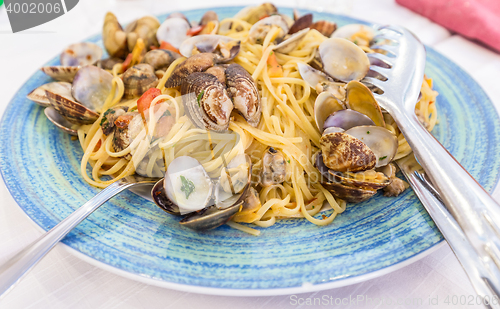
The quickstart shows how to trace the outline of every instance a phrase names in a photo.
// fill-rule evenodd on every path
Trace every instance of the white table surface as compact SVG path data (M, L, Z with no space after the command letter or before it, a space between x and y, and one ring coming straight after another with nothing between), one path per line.
M256 297L229 297L202 295L165 289L130 280L108 272L82 261L68 252L64 245L59 244L8 294L0 302L0 308L218 308L280 308L313 307L306 304L299 305L300 298L306 303L307 298L334 298L345 299L342 308L483 308L477 305L452 305L453 297L475 295L473 290L462 268L447 244L443 243L422 259L387 275L361 283L341 288L292 296ZM12 96L34 71L71 43L80 41L91 35L100 32L104 15L108 11L113 11L121 22L128 22L143 15L210 6L241 5L248 3L225 0L202 1L198 0L179 1L165 0L82 0L74 9L56 20L18 34L12 34L5 10L0 11L0 113L2 113ZM334 1L294 0L288 1L273 1L277 5L302 7L315 9L319 6L326 10L353 16L379 23L390 23L401 24L416 33L423 41L456 62L477 80L495 103L496 108L500 110L500 55L457 35L452 35L444 28L398 5L392 0L338 0ZM0 179L0 264L41 234L31 220L21 211ZM372 303L348 303L359 296L372 299ZM385 300L380 304L375 306L376 299ZM499 200L500 193L497 189L494 195ZM325 308L333 305L323 303ZM445 302L448 296L449 304Z

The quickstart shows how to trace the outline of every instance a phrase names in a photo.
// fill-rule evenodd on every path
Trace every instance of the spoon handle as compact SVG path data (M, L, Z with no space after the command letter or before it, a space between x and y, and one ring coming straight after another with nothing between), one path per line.
M101 191L95 196L50 230L41 236L36 240L16 254L0 266L0 298L4 295L42 258L63 238L76 226L104 203L122 191L139 183L131 183L124 181L117 181Z

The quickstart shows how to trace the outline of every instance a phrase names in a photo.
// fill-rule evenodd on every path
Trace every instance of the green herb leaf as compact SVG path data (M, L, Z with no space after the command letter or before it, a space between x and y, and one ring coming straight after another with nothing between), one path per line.
M288 158L287 162L290 163L290 160Z
M314 207L316 206L312 206L312 209L316 208Z
M380 156L379 161L383 160L387 158L387 156L382 156L384 157L381 157Z
M171 116L171 114L169 110L167 110L163 113L162 117L167 116Z
M367 131L367 134L370 134L370 131Z
M197 102L199 106L200 108L201 106L201 102L200 104L201 98L202 98L204 94L204 90L202 90L197 97Z
M186 199L188 199L190 194L195 190L195 186L193 182L181 175L180 178L182 183L181 190L182 191L185 193Z
M356 40L354 40L353 43L357 45L358 45L358 41Z

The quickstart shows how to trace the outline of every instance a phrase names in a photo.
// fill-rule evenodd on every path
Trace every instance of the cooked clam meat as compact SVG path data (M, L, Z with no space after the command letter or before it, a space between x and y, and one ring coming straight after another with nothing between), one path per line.
M232 100L237 111L242 114L245 119L253 126L256 127L260 121L261 113L261 101L257 86L251 75L242 67L238 64L231 64L226 69L226 80L227 90Z
M122 77L125 88L124 95L125 98L131 98L140 96L149 89L157 86L158 82L158 77L156 76L154 68L150 65L145 63L141 63L129 68L125 72Z
M274 15L269 17L264 18L255 23L251 28L249 33L249 37L250 42L258 44L262 44L266 36L273 27L279 28L279 31L274 41L281 41L285 37L289 30L288 25L286 21L282 16L278 15Z
M213 187L213 183L202 165L194 158L186 156L182 156L175 159L168 167L165 176L164 183L164 187L167 197L179 207L181 214L189 213L203 209L208 205L211 198Z
M282 152L270 146L264 153L262 159L261 185L265 187L270 186L275 184L279 184L284 182L286 177L286 163L285 158Z
M233 104L226 90L226 88L214 75L206 73L192 73L184 80L181 86L182 101L185 108L186 113L194 125L204 129L218 131L224 131L229 127L230 115L233 109Z

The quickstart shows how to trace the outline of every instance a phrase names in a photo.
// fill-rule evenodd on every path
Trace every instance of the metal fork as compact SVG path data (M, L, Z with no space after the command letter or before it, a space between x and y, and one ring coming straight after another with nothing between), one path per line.
M423 44L407 29L397 26L385 26L379 28L379 34L374 38L386 40L392 44L379 44L370 48L383 51L387 54L373 53L367 55L386 64L385 67L372 65L370 69L386 78L367 77L362 81L383 90L383 94L376 94L377 100L382 107L391 114L411 147L418 161L438 191L446 208L434 203L431 207L423 203L429 213L458 257L478 295L483 298L483 304L490 300L488 307L495 307L500 297L500 227L500 206L454 158L419 122L414 110L423 80L426 53ZM497 300L495 304L491 301L494 296Z
M128 188L147 185L153 185L160 179L154 178L148 178L135 175L133 176L128 176L117 181L101 191L95 196L54 227L4 263L0 267L0 298L4 295L30 270L63 238L76 226L104 203L116 195Z

